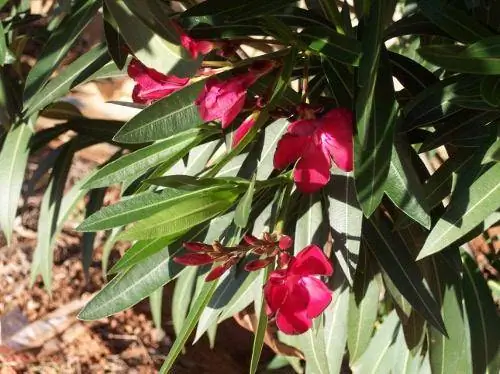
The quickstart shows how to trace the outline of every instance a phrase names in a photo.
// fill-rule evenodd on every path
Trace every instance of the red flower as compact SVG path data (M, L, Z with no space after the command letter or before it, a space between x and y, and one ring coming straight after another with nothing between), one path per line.
M256 79L254 73L248 73L236 76L224 81L220 81L215 78L208 79L203 91L195 102L200 112L201 117L206 121L221 120L222 127L225 128L234 120L243 107L245 102L247 89Z
M233 148L237 146L240 142L248 133L255 124L257 118L259 114L259 112L254 112L245 119L242 123L237 129L234 134L232 145Z
M320 118L299 120L291 123L286 134L279 141L274 158L274 167L281 170L291 163L299 160L294 171L294 179L300 191L307 193L315 192L328 183L330 176L330 169L332 159L339 168L345 171L351 171L353 167L353 115L348 109L338 108L330 111Z
M316 275L332 275L333 268L321 249L315 245L309 245L300 251L296 257L292 257L287 268L273 271L264 289L264 294L266 301L269 315L275 314L278 329L287 334L300 334L306 332L312 325L312 319L320 315L330 303L332 299L331 292L322 281L318 279Z
M186 34L182 32L180 36L180 40L183 47L189 52L193 59L198 58L198 54L206 55L214 49L215 45L211 42L202 40L198 41L190 37Z
M201 116L203 120L208 121L220 120L223 128L228 127L242 109L245 103L247 90L258 78L272 70L276 64L272 61L263 60L254 62L249 68L247 72L233 77L223 81L219 81L216 77L208 79L202 92L195 102L198 107ZM245 135L253 124L249 118L248 122L244 123L247 132L241 131Z
M144 65L137 59L132 59L128 67L128 74L136 83L132 95L133 101L137 103L144 103L148 104L154 101L170 95L170 94L183 88L189 83L189 78L182 78L172 75L165 75L153 69L149 68Z

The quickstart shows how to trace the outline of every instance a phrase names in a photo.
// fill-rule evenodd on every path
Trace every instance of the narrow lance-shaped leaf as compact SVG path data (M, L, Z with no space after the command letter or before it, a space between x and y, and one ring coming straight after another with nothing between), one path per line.
M26 124L20 124L11 127L4 140L0 153L0 193L0 204L1 208L0 215L0 228L4 234L8 244L10 245L12 236L13 223L15 218L20 194L29 153L28 144L33 133L31 127Z
M208 137L216 132L216 130L195 129L191 129L173 136L160 142L155 143L124 156L100 169L86 185L87 188L92 188L108 186L112 184L121 182L132 175L139 176L151 168L162 163L167 163L171 166L187 153L192 148Z
M491 296L491 293L480 271L478 271L477 265L469 255L464 254L462 258L464 263L464 273L462 283L466 310L469 323L471 341L472 371L474 374L487 373L495 373L499 371L500 367L500 360L498 354L500 346L500 335L499 330L494 326L499 326L500 322L496 306Z
M32 97L27 108L26 117L30 115L52 103L66 94L69 90L86 81L93 78L94 76L99 77L100 71L105 72L103 69L110 60L108 53L104 44L99 44L81 56L66 67L57 76L53 78L37 93Z
M203 80L192 84L179 91L175 92L170 95L147 107L125 124L115 136L114 140L119 142L128 143L139 143L163 139L178 133L198 126L204 123L200 116L197 108L194 102L205 83Z
M99 1L87 0L75 3L70 12L63 20L56 30L52 33L37 62L30 72L26 80L24 92L24 106L29 106L34 95L43 87L76 40L79 35L95 15L101 5Z
M356 272L360 244L363 215L357 199L352 173L348 173L335 169L328 185L325 190L327 192L328 206L328 213L330 225L330 229L333 241L333 251L344 274L349 284L353 284L354 273Z
M445 32L457 40L462 42L471 43L492 35L491 31L473 18L457 8L450 4L438 3L432 0L420 0L418 5L423 14Z
M149 217L137 222L130 228L123 232L119 237L123 240L150 239L149 238L166 236L181 233L216 216L230 208L239 195L239 191L223 191L204 196L200 196L181 202L174 207L167 208Z
M245 228L248 222L249 217L252 204L255 187L255 181L256 176L255 173L250 184L249 183L248 189L245 193L236 207L234 220L237 225L242 228Z
M160 287L152 293L149 297L150 308L154 324L157 329L162 329L162 315L163 287Z
M397 353L396 338L400 328L400 323L395 310L393 310L384 320L375 334L363 356L356 362L352 368L354 374L377 373L390 373L395 363L395 354Z
M429 209L425 202L424 191L417 174L412 164L410 152L414 152L410 145L404 140L400 138L393 148L389 174L385 183L384 189L388 197L409 217L424 227L429 229L431 224L430 220Z
M406 248L405 244L396 236L392 235L387 223L382 216L376 222L374 217L365 221L366 223L363 228L365 236L374 256L385 271L401 294L410 304L415 309L431 324L442 333L447 334L440 314L438 305L431 294L424 285L422 276L411 255Z
M385 181L389 172L392 148L394 128L397 116L397 104L394 98L394 90L389 66L385 60L378 71L375 93L365 100L358 98L357 106L361 103L373 103L373 110L371 114L369 123L362 118L357 118L358 132L354 144L354 160L355 164L354 171L357 195L364 214L368 217L374 212L383 197Z
M433 228L417 258L420 259L439 251L459 239L473 229L500 206L500 185L497 178L500 174L500 164L496 163L485 172L468 188L462 188L454 192L450 203L446 211Z
M374 328L377 315L380 293L379 283L376 278L377 278L379 271L373 258L365 243L362 247L360 253L360 258L355 277L353 287L353 292L350 293L349 298L348 329L348 339L349 361L351 365L357 361L362 356L368 345Z
M177 278L172 296L172 322L175 334L178 336L181 330L187 315L189 311L189 307L192 299L196 277L199 269L193 266L191 267L186 267Z
M185 53L180 45L174 44L158 35L138 17L134 15L125 2L117 2L113 0L105 0L106 6L116 22L118 32L122 35L135 56L145 65L162 73L168 73L183 77L192 75L196 71L200 64L201 59L196 60L183 58Z

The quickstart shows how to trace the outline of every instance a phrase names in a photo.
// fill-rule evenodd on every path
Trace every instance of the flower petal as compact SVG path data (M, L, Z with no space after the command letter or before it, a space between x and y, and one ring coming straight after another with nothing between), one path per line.
M223 113L221 118L221 122L222 128L227 128L235 118L236 118L243 108L245 103L246 97L246 89L245 91L234 93L227 95L227 99L224 95L218 100L227 100L227 103L225 102L220 105L225 108L227 109Z
M289 134L285 134L278 142L276 151L275 151L273 163L274 163L274 168L278 169L282 169L289 165L290 163L294 162L300 158L310 138L305 136L297 136Z
M299 278L287 278L289 293L280 308L277 314L277 318L276 322L279 329L286 334L299 334L305 332L312 326L312 322L307 313L309 302L309 295L307 289L299 282ZM290 282L296 282L291 284Z
M268 257L264 259L259 259L248 262L244 267L245 270L250 272L251 271L255 271L263 268L267 266L272 262L273 262L275 258L273 257Z
M312 321L307 315L307 311L302 311L298 313L294 313L284 309L280 309L277 314L276 320L276 324L279 330L286 334L291 335L296 335L304 333L312 327Z
M290 274L301 276L318 275L325 275L329 276L333 274L333 268L330 262L322 250L317 245L309 245L300 251L290 265Z
M190 253L180 256L174 257L174 262L184 265L190 266L194 265L195 266L208 264L214 262L214 258L207 254L201 253Z
M320 315L328 306L332 300L332 293L324 283L320 280L312 276L302 277L301 281L307 290L309 295L309 302L307 308L307 316L310 318L314 318Z
M320 130L324 135L322 137L325 147L338 167L345 171L351 171L353 168L353 117L352 112L344 108L338 108L330 111L322 117L323 125Z
M327 184L330 178L330 159L323 151L321 147L317 147L312 144L310 144L306 152L296 165L294 172L294 180L298 188L301 192L308 193L316 192L317 191Z
M235 132L234 135L232 143L232 148L236 147L239 143L251 129L254 125L256 121L256 115L252 114L248 116L238 128Z
M301 136L305 136L312 135L315 130L321 125L321 121L317 119L302 119L293 122L289 125L287 130L289 134Z
M288 294L288 288L283 277L276 272L272 272L268 281L264 287L264 295L268 308L269 314L276 313L283 303L286 298ZM279 277L280 281L277 281Z

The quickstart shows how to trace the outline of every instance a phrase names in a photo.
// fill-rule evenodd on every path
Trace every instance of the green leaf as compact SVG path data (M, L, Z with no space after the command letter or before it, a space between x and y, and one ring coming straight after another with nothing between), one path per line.
M497 139L490 147L485 154L483 163L491 161L500 162L500 139Z
M121 230L121 228L115 228L111 230L110 230L107 238L105 242L104 243L102 250L102 260L101 258L102 266L102 275L105 280L106 278L108 267L109 257L116 241L116 239Z
M429 208L433 208L439 204L446 197L451 193L453 178L453 173L459 172L473 159L474 155L472 152L467 154L457 154L445 161L429 178L424 186L426 203Z
M255 295L260 295L262 291L264 281L263 272L254 271L249 274L224 307L223 310L218 319L219 323L226 319L231 317L241 311L251 303L255 299Z
M103 68L110 60L105 44L99 44L78 58L65 68L62 72L52 79L31 98L26 108L26 117L30 115L52 103L67 93L71 89L87 81L99 76Z
M346 173L336 167L325 190L327 194L328 204L328 213L331 233L333 241L333 251L344 274L349 284L352 285L355 271L357 266L357 260L359 253L363 215L358 203L352 173Z
M491 296L491 293L482 275L473 259L467 254L462 257L464 264L464 274L462 282L465 304L469 323L471 342L472 366L472 373L476 374L485 373L495 373L499 371L500 365L498 354L499 350L500 340L499 330L494 326L499 326L500 320L498 315L496 306Z
M239 194L239 191L225 191L221 192L216 192L209 195L192 197L188 200L180 202L174 206L170 206L159 212L137 222L130 228L123 232L120 236L121 240L142 239L146 239L176 234L184 231L220 214L232 206Z
M306 372L321 374L330 374L329 369L326 351L325 338L324 333L325 328L324 328L322 318L318 317L313 324L313 328L298 336L300 348L304 354L306 362Z
M416 95L428 87L439 81L436 76L424 67L415 61L405 56L392 52L388 52L389 59L391 63L393 74L404 87L409 90L412 95Z
M492 77L486 76L482 79L480 88L481 90L481 95L484 100L490 105L496 107L500 107L500 77Z
M355 107L357 108L361 105L373 106L373 112L369 111L367 117L357 118L358 133L355 137L354 148L354 168L355 182L358 199L364 213L368 218L378 206L384 194L384 184L389 172L392 149L393 135L397 114L397 104L394 98L394 92L391 73L389 67L384 61L376 78L375 93L371 92L366 100L359 96Z
M87 192L81 185L86 181L84 179L75 184L63 197L64 188L73 157L74 153L78 147L78 140L77 138L63 145L52 172L51 180L43 197L40 212L38 224L38 240L33 257L31 279L31 283L34 283L36 276L41 273L46 289L51 292L52 279L53 253L53 247L56 237L61 231L66 220L74 206Z
M389 27L387 27L384 33L384 40L387 40L396 37L407 35L436 35L447 36L446 32L442 31L438 26L429 21L426 17L419 13L416 13L409 16L402 18L396 22L392 23Z
M195 303L191 309L183 325L183 327L177 338L171 348L163 364L160 369L159 373L169 373L177 357L180 353L187 340L191 334L204 309L210 300L216 289L217 284L216 280L211 282L206 283L197 298Z
M296 254L305 247L311 244L316 244L321 247L326 241L328 227L323 217L323 209L320 195L317 193L315 194L309 194L302 197L300 209L299 213L299 217L296 222L294 244L294 252Z
M77 2L72 8L70 13L66 16L57 28L52 32L50 37L35 65L30 71L26 80L24 91L24 107L31 105L31 101L34 96L45 84L63 59L65 58L71 47L85 27L89 24L101 5L100 1L88 0Z
M12 126L6 136L0 151L0 182L0 205L2 208L0 212L0 228L4 234L8 244L11 244L13 224L16 215L19 198L24 178L25 169L26 167L30 150L28 146L30 142L33 132L30 126L26 124L20 124Z
M89 269L92 263L93 252L94 250L95 233L90 232L88 233L84 233L82 237L82 261L84 273L88 279L89 273ZM94 213L99 210L103 203L105 197L106 189L102 188L100 189L92 190L88 195L88 200L85 211L85 217L88 217Z
M407 142L400 139L394 146L392 153L392 157L390 167L389 174L385 183L384 190L393 203L409 217L424 227L430 229L431 222L429 213L429 209L425 203L425 194L416 171L413 166L411 158L411 152L415 152Z
M491 31L480 23L459 9L449 4L440 3L436 4L436 1L430 0L420 0L418 3L419 8L425 16L453 38L459 41L467 43L472 43L478 40L492 35Z
M257 372L258 366L260 359L261 354L264 343L265 333L268 326L268 318L264 304L264 297L262 294L260 305L260 310L256 308L256 315L259 315L257 322L254 339L253 341L251 359L249 373L254 374ZM267 281L269 275L270 269L275 264L270 264L265 269L263 277Z
M152 293L149 297L150 308L152 316L153 321L156 328L162 330L161 324L162 318L162 307L163 291L163 287L160 287Z
M273 158L279 141L289 125L289 121L285 119L279 119L265 127L263 137L264 139L261 154L256 169L256 176L258 180L266 180L274 169Z
M178 337L187 316L192 298L196 281L196 277L198 272L198 267L191 266L193 267L186 267L180 274L176 281L174 290L172 296L172 322L175 333Z
M281 100L283 95L288 88L290 83L297 56L297 49L292 48L289 53L283 59L282 65L280 69L280 73L277 79L274 89L267 105L267 108L270 110L274 109L275 107Z
M361 373L365 374L374 373L390 373L395 363L394 361L396 352L396 338L400 328L400 324L396 312L392 311L384 320L372 339L371 339L368 347L361 357L352 367L354 373Z
M0 66L3 66L5 63L6 56L8 52L8 49L7 44L5 38L6 34L2 22L0 22Z
M240 1L236 3L230 0L212 0L207 3L199 3L181 14L183 18L196 17L204 21L207 20L216 19L223 23L233 23L247 18L251 18L277 11L287 6L288 4L295 1L291 0L248 0Z
M490 44L486 45L481 49L471 47L479 46L481 42L475 44L468 48L454 45L431 45L419 48L418 53L427 61L433 64L444 68L447 70L464 73L488 75L496 75L500 74L500 38L497 38L494 45Z
M500 174L500 164L497 163L490 168L476 180L472 184L469 189L464 188L454 192L450 203L446 211L433 228L430 233L417 259L423 258L439 251L459 239L473 229L500 206L500 185L498 181Z
M375 265L375 262L365 244L361 249L359 263L356 272L353 287L353 291L349 296L348 331L348 339L349 361L351 365L359 359L365 351L370 341L377 317L377 313L380 295L379 283L376 278L378 271Z
M173 235L155 239L138 241L133 244L124 254L120 259L108 272L108 274L114 274L125 270L140 262L165 248L176 240L179 235Z
M450 266L447 257L458 255L458 250L452 249L454 253L446 252L429 258L424 265L427 268L430 275L429 284L438 302L441 306L441 311L449 336L445 337L438 331L431 327L429 329L430 361L432 372L437 374L471 372L470 365L469 338L466 328L457 328L457 326L466 326L466 316L464 311L461 282L460 278Z
M431 324L442 333L446 334L445 327L439 312L439 308L433 297L423 284L423 278L413 258L400 238L391 234L389 226L386 221L381 219L377 222L373 218L369 220L365 220L364 231L370 249L372 253L398 290L409 303L415 309Z
M171 166L186 154L188 153L190 149L198 144L209 136L215 133L209 130L191 129L173 136L169 138L138 150L127 155L121 157L117 160L101 168L87 184L87 188L105 187L115 183L119 183L128 177L133 176L138 176L144 173L154 166L167 163Z
M247 190L241 199L236 207L234 220L235 224L244 229L247 226L252 204L255 188L256 175L255 173L249 186Z
M106 5L107 4L103 4L103 21L104 35L106 42L108 52L111 57L119 69L123 69L125 67L127 59L127 54L125 49L126 43L122 36L117 32L118 27L116 21L110 13Z
M135 304L148 296L157 289L170 281L176 277L183 267L173 262L172 258L179 254L183 250L178 247L173 246L160 251L117 276L110 282L95 296L90 300L79 314L78 318L84 320L94 320L106 317L123 310Z
M488 138L489 134L482 126L486 126L489 125L500 117L500 112L490 111L483 112L461 113L457 114L457 118L453 117L445 123L437 128L437 130L428 136L419 149L419 153L427 152L440 146L446 144L454 143L455 139L463 137L467 138L470 137L477 140L482 135Z
M325 328L324 332L325 338L325 349L328 363L329 373L339 373L341 368L347 343L348 328L349 286L344 274L340 271L336 271L332 283L335 287L332 296L333 300L324 313Z
M352 108L353 104L354 90L354 80L352 75L345 66L326 57L321 58L322 65L331 94L339 107Z
M457 75L438 82L419 93L419 94L404 107L403 111L405 114L405 120L400 129L402 131L409 131L418 127L421 127L449 116L461 110L460 106L453 103L453 100L459 97L462 92L466 92L475 86L478 82L477 78L467 76Z
M174 209L182 203L205 196L210 196L216 193L231 191L235 190L235 186L213 186L191 191L179 190L167 188L159 192L147 192L141 193L100 210L84 221L77 229L81 231L96 231L124 225L140 220L167 209Z
M139 143L163 139L198 126L204 123L200 116L197 108L194 102L205 83L204 81L199 81L156 102L143 110L126 123L114 137L115 141L126 143Z
M309 50L322 56L330 58L341 63L354 66L358 65L361 52L361 45L356 39L337 33L333 30L322 27L311 27L302 31L299 35L301 41L308 45Z
M195 60L183 58L184 53L181 46L172 43L157 34L137 16L133 14L130 8L123 2L119 2L112 0L105 0L105 3L110 13L116 21L117 27L117 31L121 34L135 56L143 63L147 66L165 74L172 74L183 77L192 75L198 69L201 59Z

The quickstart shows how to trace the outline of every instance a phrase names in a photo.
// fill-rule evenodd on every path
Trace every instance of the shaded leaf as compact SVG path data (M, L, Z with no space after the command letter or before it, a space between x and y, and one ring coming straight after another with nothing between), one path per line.
M149 303L153 321L156 328L162 330L162 311L163 291L163 287L160 287L152 293L149 297Z
M454 192L450 203L446 211L431 231L423 247L418 256L418 260L439 251L459 239L473 229L494 211L498 209L500 202L500 185L497 180L500 174L500 164L496 163L470 185L470 188L462 188Z
M11 127L4 140L1 146L0 157L0 187L0 205L2 208L0 212L0 228L5 236L9 246L12 238L13 223L15 218L26 167L30 150L28 146L30 142L33 132L30 126L26 124L19 124Z
M189 310L189 308L192 298L197 275L198 271L197 267L191 266L193 267L186 267L180 274L176 281L172 297L172 322L175 334L178 336L181 330Z

